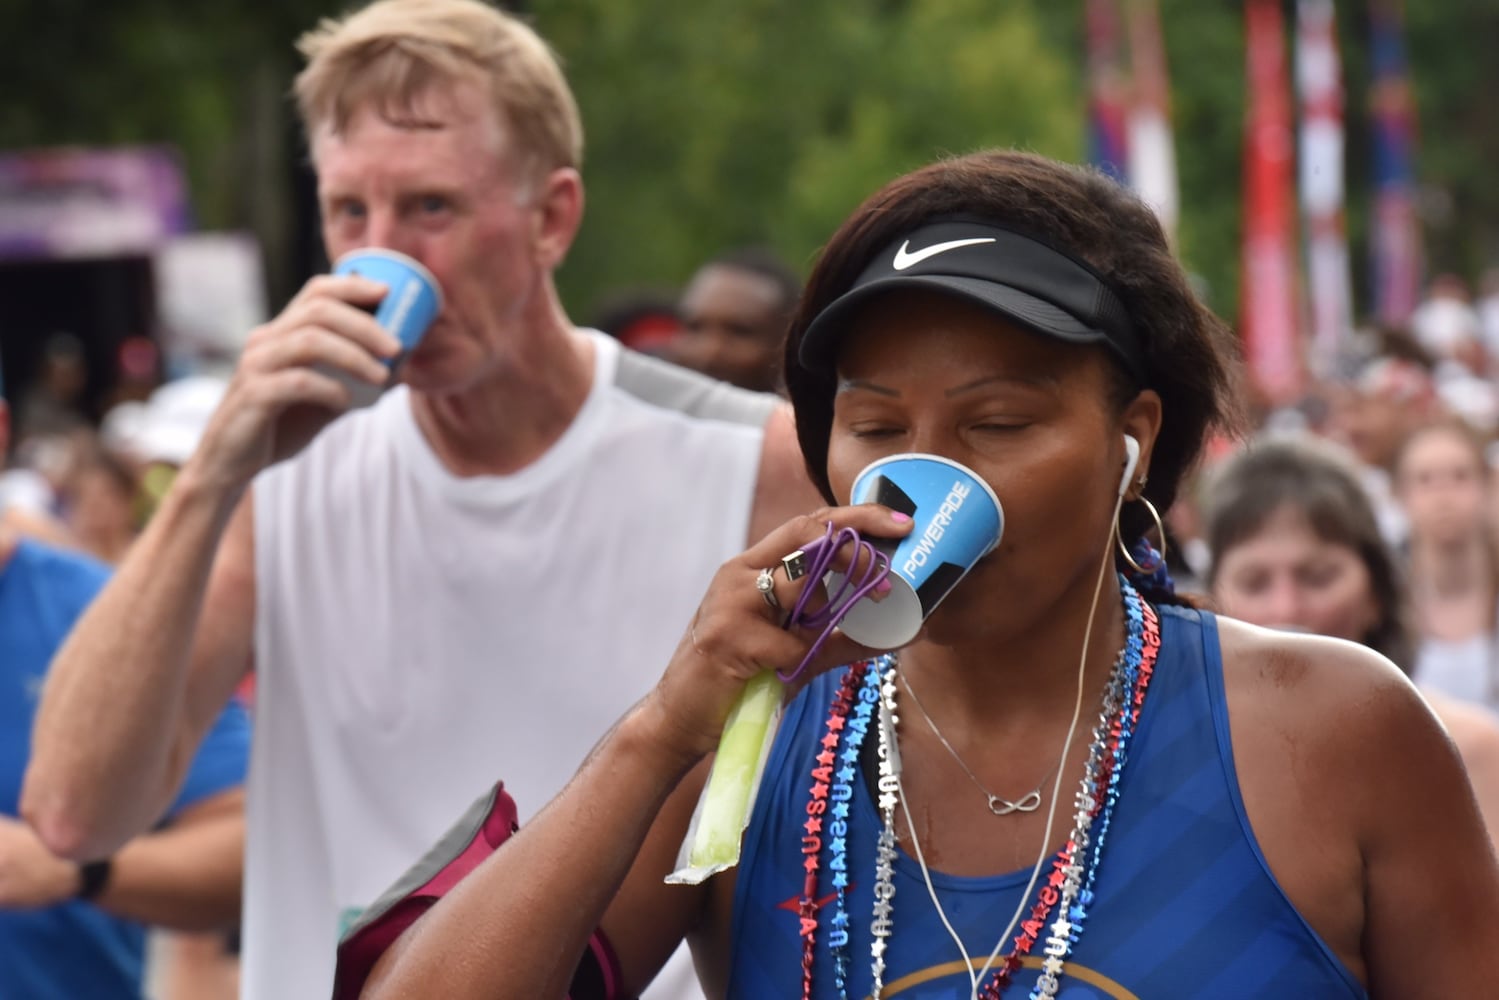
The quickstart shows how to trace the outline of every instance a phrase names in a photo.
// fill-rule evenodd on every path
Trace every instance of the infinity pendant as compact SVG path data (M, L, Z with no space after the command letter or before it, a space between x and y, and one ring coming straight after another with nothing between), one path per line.
M997 816L1008 815L1017 811L1029 813L1034 811L1039 807L1041 800L1039 788L1023 796L1019 801L1011 801L993 794L988 795L988 806L992 813Z

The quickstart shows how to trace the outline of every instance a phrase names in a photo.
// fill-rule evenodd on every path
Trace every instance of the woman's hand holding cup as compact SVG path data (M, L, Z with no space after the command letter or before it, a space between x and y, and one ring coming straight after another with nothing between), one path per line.
M693 761L716 748L729 712L751 678L768 669L790 671L803 661L822 629L782 626L807 587L815 590L808 600L814 609L827 600L822 581L808 574L792 581L782 559L826 537L830 523L834 531L849 527L865 538L901 538L911 529L911 518L874 503L850 507L828 508L790 520L718 570L663 676L648 702L676 752ZM870 655L871 650L835 631L828 637L797 681L798 685L831 668ZM844 575L862 573L871 554L867 546L859 554L849 545L838 552L829 569ZM765 593L758 584L767 570L772 585ZM883 583L871 596L877 601L889 588Z

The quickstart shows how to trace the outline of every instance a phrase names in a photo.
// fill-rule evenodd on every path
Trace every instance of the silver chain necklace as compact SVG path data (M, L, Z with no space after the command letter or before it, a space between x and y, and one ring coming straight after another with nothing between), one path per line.
M1040 780L1034 789L1016 800L1010 800L989 791L943 735L927 711L903 671L899 673L899 677L920 713L934 734L976 786L986 797L989 810L996 816L1004 816L1017 812L1029 813L1037 810L1041 802L1041 790L1054 772L1055 768Z

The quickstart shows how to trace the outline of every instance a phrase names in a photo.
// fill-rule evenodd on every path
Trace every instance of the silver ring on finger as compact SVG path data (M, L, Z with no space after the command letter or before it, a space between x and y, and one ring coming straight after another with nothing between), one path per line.
M771 610L779 612L783 609L774 591L775 582L772 568L765 568L760 570L755 581L756 588L767 605Z

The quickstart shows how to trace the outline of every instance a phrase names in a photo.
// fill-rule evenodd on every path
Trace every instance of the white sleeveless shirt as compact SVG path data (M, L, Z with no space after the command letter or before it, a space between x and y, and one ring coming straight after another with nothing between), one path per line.
M394 882L496 778L504 781L524 821L561 789L600 737L660 676L717 566L745 546L761 443L761 427L692 417L647 401L618 384L619 346L595 333L596 369L591 393L570 428L541 459L513 476L458 478L441 465L415 423L404 387L327 428L302 455L259 476L254 487L257 582L255 734L249 783L243 995L252 1000L296 1000L329 996L340 926Z

